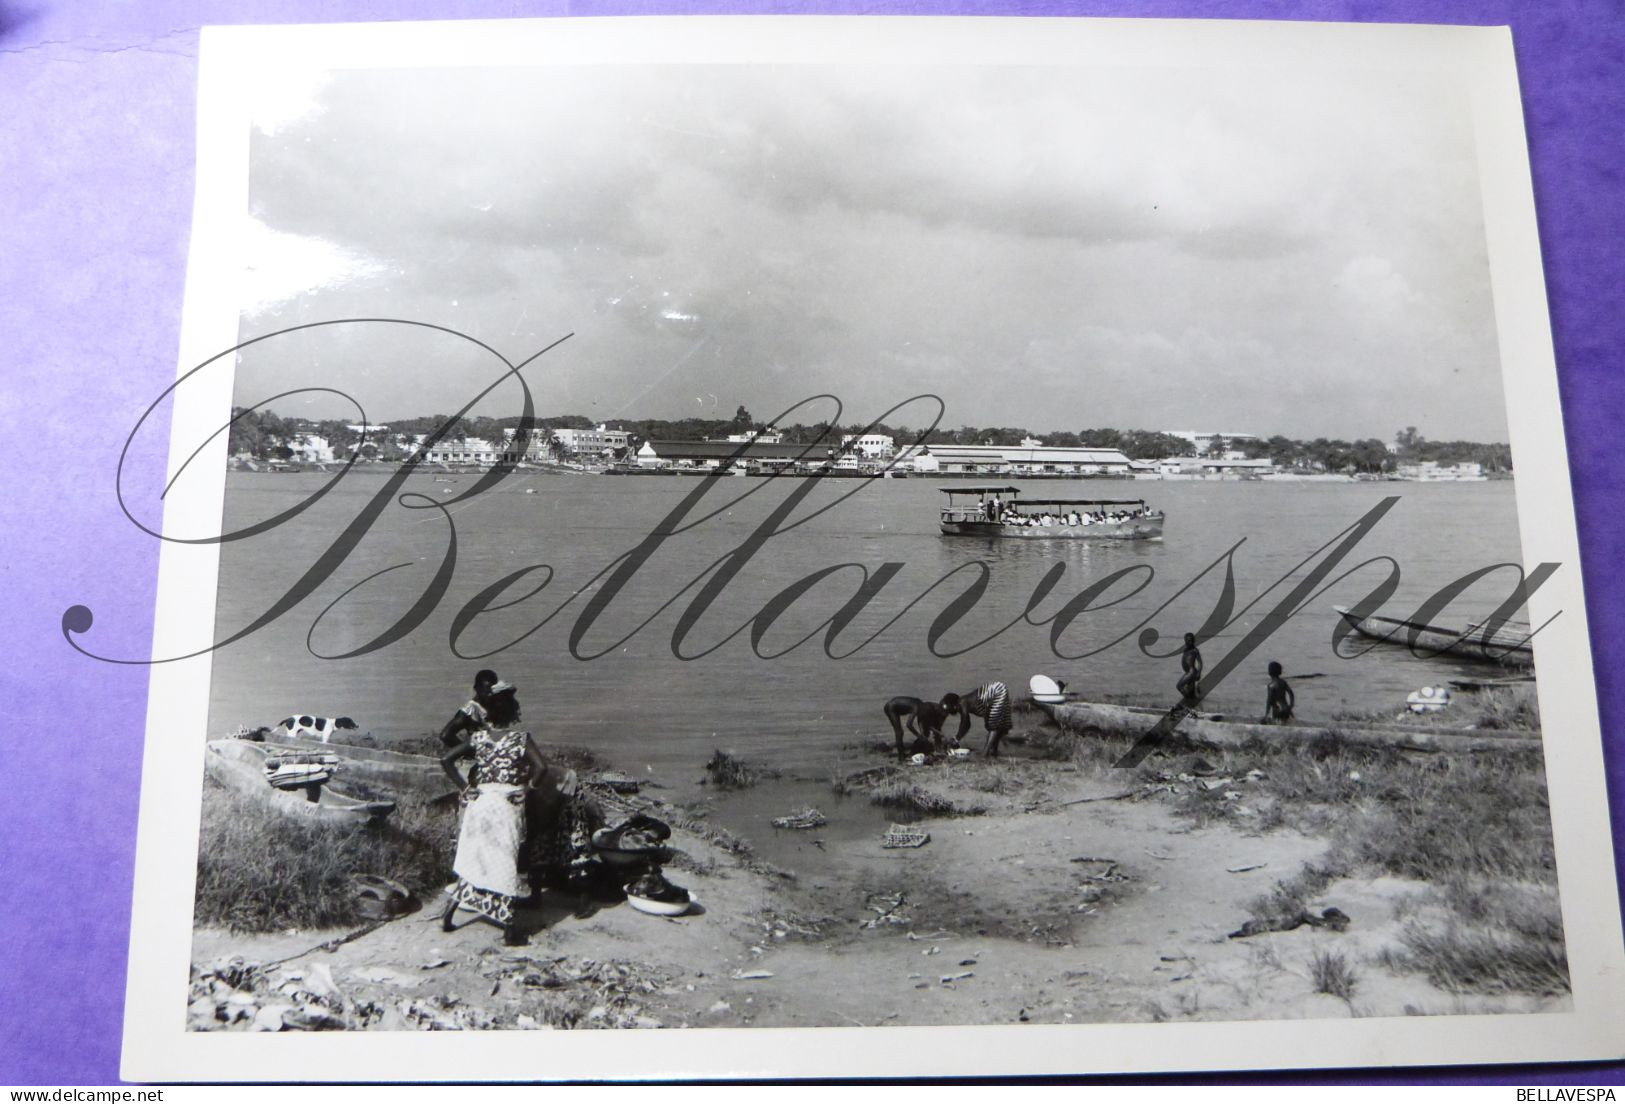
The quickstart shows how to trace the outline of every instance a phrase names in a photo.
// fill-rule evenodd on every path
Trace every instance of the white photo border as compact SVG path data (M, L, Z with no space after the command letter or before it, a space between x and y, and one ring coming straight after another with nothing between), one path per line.
M203 771L191 769L207 728L211 657L153 664L150 684L121 1076L138 1081L301 1081L465 1079L472 1070L491 1080L630 1080L706 1078L949 1077L1610 1060L1625 1055L1625 972L1602 752L1572 498L1512 43L1507 28L1214 21L914 17L716 17L688 16L213 28L203 30L199 61L197 185L180 348L181 373L238 342L238 230L247 207L251 91L292 73L331 69L663 63L1136 65L1271 64L1311 71L1347 64L1431 71L1456 78L1471 99L1524 560L1564 565L1529 601L1533 624L1563 612L1537 639L1538 687L1573 1000L1569 1013L1353 1019L1197 1023L646 1031L632 1048L620 1032L525 1032L469 1032L199 1033L185 1029ZM155 659L179 653L214 621L219 546L165 543L161 554L153 650ZM217 532L224 500L227 440L220 434L165 503L165 533ZM191 426L224 424L233 401L230 370L205 373L175 393L169 475L196 444Z

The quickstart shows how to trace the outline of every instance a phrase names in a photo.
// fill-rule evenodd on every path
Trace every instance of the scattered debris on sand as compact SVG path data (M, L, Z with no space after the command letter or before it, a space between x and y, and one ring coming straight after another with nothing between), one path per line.
M425 979L382 966L352 969L342 988L327 964L306 962L286 969L262 966L236 957L193 971L187 1020L191 1029L255 1031L386 1029L451 1030L660 1027L663 1022L645 1014L648 999L667 990L670 980L662 971L643 963L557 957L542 961L515 954L477 970L488 982L493 1005L474 1004L452 993L408 997L402 991L416 989ZM465 964L472 969L479 967L478 960Z
M903 925L912 923L912 919L903 913L908 904L905 893L900 892L889 896L874 893L865 901L865 909L877 913L875 917L862 921L860 927L873 930L883 924Z
M782 829L807 830L823 826L828 823L827 819L816 807L808 807L797 812L782 817L774 818L771 822L774 828Z
M931 840L929 832L914 826L893 824L882 834L882 848L920 848Z
M1346 914L1334 906L1323 910L1319 917L1305 909L1288 916L1249 920L1238 930L1229 934L1230 939L1244 938L1265 933L1290 931L1305 926L1322 928L1335 932L1345 932L1351 921Z

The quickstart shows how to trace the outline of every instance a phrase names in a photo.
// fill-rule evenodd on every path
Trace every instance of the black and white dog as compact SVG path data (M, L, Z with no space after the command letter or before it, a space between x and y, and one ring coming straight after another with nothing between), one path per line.
M274 727L290 736L305 739L316 739L326 744L337 730L354 730L359 727L351 718L345 717L330 718L307 715L287 717Z

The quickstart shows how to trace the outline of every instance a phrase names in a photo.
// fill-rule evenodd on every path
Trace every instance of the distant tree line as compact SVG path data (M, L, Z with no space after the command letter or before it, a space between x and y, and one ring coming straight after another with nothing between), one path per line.
M269 410L248 410L239 407L233 409L228 438L228 450L233 455L250 455L259 459L288 459L294 454L287 441L299 435L299 431Z
M1299 441L1280 435L1264 438L1214 439L1206 451L1213 457L1235 450L1252 459L1268 458L1280 468L1359 473L1389 472L1401 464L1432 461L1448 465L1476 461L1488 472L1510 472L1512 465L1509 445L1463 441L1429 442L1412 426L1395 435L1396 452L1374 437L1354 441L1320 438ZM1034 439L1049 447L1115 448L1136 461L1196 455L1195 445L1185 439L1155 430L1096 428L1035 434L1024 428L963 426L953 429L938 428L924 433L922 444L1019 446L1023 440ZM230 452L265 459L287 459L294 454L290 444L304 434L325 437L337 457L347 456L362 438L343 421L281 418L272 411L235 409L230 434ZM645 441L719 439L766 429L742 404L730 419L615 419L610 427L630 433L632 453ZM920 440L923 431L906 425L816 422L774 426L786 443L837 448L844 436L868 432L890 435L900 448ZM450 418L443 414L387 421L388 434L371 434L361 448L365 459L403 460L409 452L392 437L431 433ZM482 416L462 419L444 439L469 438L501 446L521 420L517 415L495 419ZM535 419L533 431L539 444L547 445L555 429L590 429L597 423L585 416L572 414Z
M1412 425L1396 434L1395 442L1400 459L1405 462L1435 462L1446 465L1473 462L1480 463L1487 472L1511 472L1512 462L1510 445L1502 443L1481 443L1457 440L1443 442L1425 440Z

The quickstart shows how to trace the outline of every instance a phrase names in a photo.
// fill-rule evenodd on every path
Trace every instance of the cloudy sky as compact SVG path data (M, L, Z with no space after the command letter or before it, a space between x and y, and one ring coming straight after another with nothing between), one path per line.
M1331 73L1169 68L606 66L527 69L333 72L281 90L255 117L243 336L326 318L386 316L448 325L519 359L569 331L576 335L528 372L540 412L633 417L730 416L741 402L762 419L817 391L839 394L848 420L865 420L913 393L942 395L948 425L1187 428L1386 439L1407 424L1431 438L1506 439L1473 141L1464 97L1443 81L1391 70ZM373 420L456 410L495 374L447 338L375 329L365 335L318 332L256 349L239 366L238 402L322 382L356 394ZM273 404L279 412L347 417L350 408L319 396ZM479 411L514 413L510 388Z

